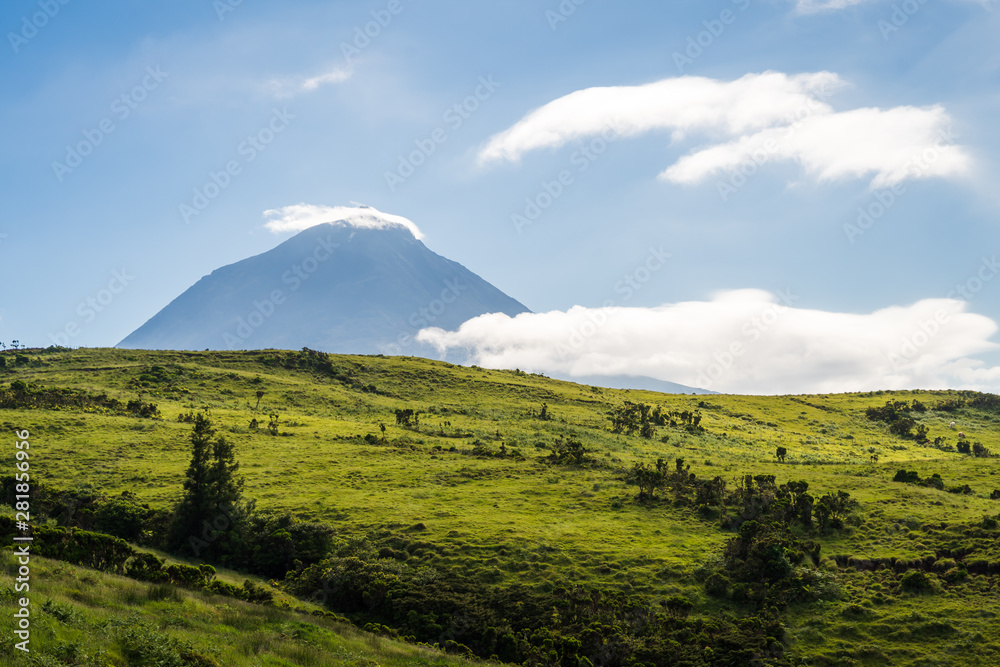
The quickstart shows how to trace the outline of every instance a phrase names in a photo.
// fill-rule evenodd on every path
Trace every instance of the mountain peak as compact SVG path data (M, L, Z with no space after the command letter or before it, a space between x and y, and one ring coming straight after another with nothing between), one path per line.
M502 312L514 316L528 309L458 263L431 252L416 236L420 231L410 221L365 207L352 209L350 215L321 219L302 209L285 213L279 230L299 232L265 253L225 266L204 277L119 343L118 347L146 349L297 349L304 347L330 352L370 354L381 353L432 356L434 349L413 340L419 329L435 326L454 330L467 320L486 313Z
M299 232L319 225L330 225L363 229L381 229L402 228L408 230L415 239L422 240L424 235L414 222L403 216L385 213L367 205L345 206L326 206L301 203L265 211L264 216L270 219L265 223L265 227L276 234L291 231Z

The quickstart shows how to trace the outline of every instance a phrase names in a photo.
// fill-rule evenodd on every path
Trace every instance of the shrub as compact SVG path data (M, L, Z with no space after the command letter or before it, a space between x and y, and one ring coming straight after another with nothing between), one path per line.
M692 602L686 598L677 596L673 596L665 600L662 604L672 616L681 617L681 618L686 617L694 606Z
M917 570L913 570L904 574L901 578L900 582L903 589L912 592L924 592L932 589L930 578L924 572Z
M200 568L178 563L169 565L165 569L166 575L171 583L191 588L199 588L205 585L205 576Z
M240 598L241 596L241 591L240 587L218 580L213 580L205 587L208 591L229 597Z
M564 439L560 435L553 446L552 451L548 458L551 462L579 465L586 463L586 450L581 442L572 438Z
M707 594L713 597L721 598L727 595L730 583L729 579L723 575L718 573L714 573L708 577L705 581L704 587Z
M273 603L273 592L259 585L255 584L249 580L245 580L241 591L237 596L246 601L257 604L262 604L267 605Z
M151 512L148 506L143 506L138 503L135 495L127 491L120 496L101 504L96 508L94 526L96 531L113 535L134 542L139 541Z
M71 606L61 604L50 599L44 602L42 606L42 611L56 619L62 623L67 624L73 624L80 620L80 615L78 611Z
M153 554L147 553L137 553L126 563L126 576L142 581L157 582L162 582L168 580L168 574L163 568L164 561Z
M117 573L123 572L127 561L138 553L122 539L108 535L75 529L52 528L40 526L34 528L33 532L39 555L65 561L103 571Z
M182 653L187 653L191 652L191 647L142 623L132 623L118 631L118 640L121 646L123 655L132 665L146 665L160 667L186 667L190 664L182 657Z
M956 567L948 570L942 575L945 581L951 584L958 583L964 581L968 578L968 572L964 569Z

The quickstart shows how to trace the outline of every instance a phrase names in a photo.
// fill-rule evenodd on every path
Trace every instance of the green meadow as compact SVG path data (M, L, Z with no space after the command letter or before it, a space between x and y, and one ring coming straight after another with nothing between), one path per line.
M457 366L419 358L328 355L331 366L309 366L312 356L289 352L155 352L107 349L52 350L5 353L0 386L76 390L119 400L153 402L160 415L150 418L119 414L99 406L18 407L0 410L8 444L2 448L3 477L14 474L14 429L30 430L32 479L47 486L115 497L127 490L152 507L167 510L179 501L191 451L186 415L206 411L218 432L235 445L246 497L261 509L330 525L339 537L367 536L375 545L404 544L410 564L467 577L494 587L520 586L540 594L577 587L615 592L652 605L680 597L691 602L690 618L738 617L746 611L738 599L708 595L703 580L735 533L721 528L714 516L661 493L658 500L640 500L629 471L662 458L672 469L679 458L699 479L719 477L731 485L748 474L807 482L813 496L844 491L857 503L842 530L808 535L822 547L816 569L828 576L829 590L816 601L792 604L781 610L783 664L850 665L1000 665L1000 544L994 518L1000 515L1000 457L959 453L960 437L1000 454L1000 410L994 402L970 407L971 391L904 391L792 396L671 395L577 385L527 373ZM151 593L156 586L47 560L36 569L35 605L49 599L60 614L41 612L36 627L49 661L1 664L138 664L123 653L119 619L138 619L130 628L191 645L225 665L466 665L464 658L366 633L342 622L295 613L294 608L313 609L275 581L282 604L266 608L191 590ZM629 402L700 415L698 429L663 424L647 437L612 432L609 414ZM865 415L888 401L917 402L926 408L909 414L927 429L926 441L891 433L886 424ZM586 464L556 463L552 448L569 441L583 444ZM946 489L893 481L899 470L916 472L922 480L939 475ZM920 564L925 580L917 587L891 559ZM7 601L13 560L7 554L3 586ZM402 410L412 410L417 419L406 425ZM967 484L965 494L947 491Z

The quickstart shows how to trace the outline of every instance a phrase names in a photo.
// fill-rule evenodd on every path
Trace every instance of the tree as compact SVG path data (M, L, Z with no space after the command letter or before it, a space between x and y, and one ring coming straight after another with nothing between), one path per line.
M649 439L655 436L656 431L654 426L658 424L662 425L664 419L659 409L653 410L652 406L641 403L634 403L626 400L623 405L612 409L608 417L612 423L611 432L632 435L638 433L642 438Z
M552 448L552 453L548 457L552 462L580 465L586 462L586 450L581 442L572 438L564 440L562 436L558 436Z
M912 430L916 425L916 421L912 418L903 416L895 420L889 424L889 431L894 434L904 438L908 438L913 437ZM924 434L926 436L926 430Z
M211 548L221 533L232 528L233 523L242 512L242 494L243 480L237 476L239 465L235 459L235 449L223 436L216 436L210 420L204 413L195 415L191 436L191 459L184 480L184 496L175 508L173 521L168 536L168 547L208 557L217 555L217 549Z
M782 463L784 463L787 453L787 448L780 446L776 450L776 458Z
M835 494L827 493L814 504L814 513L821 532L825 533L842 528L844 524L844 519L851 506L852 502L848 493L839 490Z
M408 409L395 409L396 424L407 428L417 426L419 426L419 415L412 409L406 408Z
M639 463L635 464L632 470L632 476L638 486L640 491L639 498L642 499L648 498L652 500L655 496L655 491L663 486L666 480L668 473L668 467L662 459L658 459L656 465L655 469L650 468L644 463ZM683 465L683 460L678 458L678 466Z

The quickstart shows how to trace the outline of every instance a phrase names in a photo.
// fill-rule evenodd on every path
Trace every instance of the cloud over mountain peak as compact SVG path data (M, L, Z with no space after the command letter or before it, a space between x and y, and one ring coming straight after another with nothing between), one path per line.
M372 207L363 205L347 206L329 206L300 203L293 205L263 211L263 216L269 220L264 224L267 229L276 234L288 232L297 232L323 223L338 223L363 229L383 229L391 227L405 227L417 240L422 240L424 235L414 222L402 216L382 212Z

